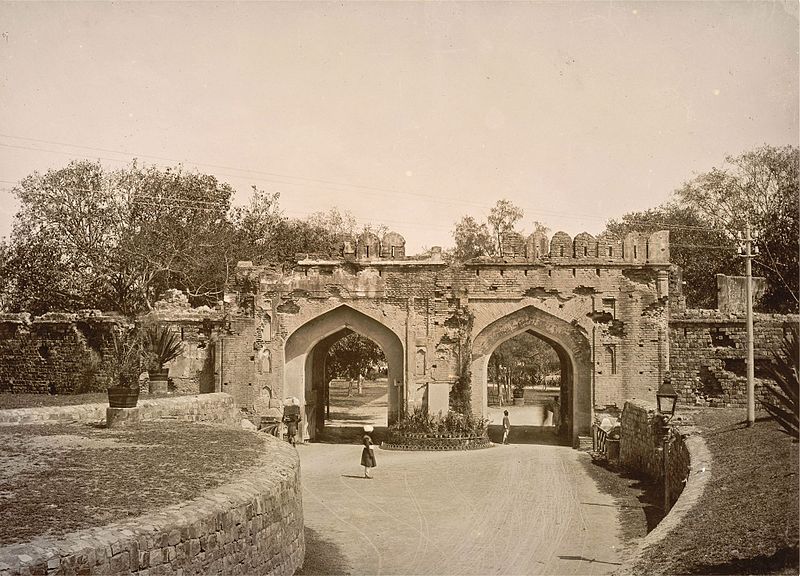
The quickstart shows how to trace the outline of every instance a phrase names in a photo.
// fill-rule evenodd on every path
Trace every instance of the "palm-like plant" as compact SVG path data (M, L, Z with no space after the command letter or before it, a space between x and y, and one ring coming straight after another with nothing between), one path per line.
M800 406L797 399L800 394L800 382L798 378L800 371L800 350L798 350L798 330L797 326L791 326L789 333L785 335L779 352L774 353L775 361L769 365L768 369L770 377L774 382L766 382L765 387L769 393L767 399L761 399L760 402L773 418L781 424L785 431L796 439L800 434Z
M178 357L183 351L183 343L178 334L166 326L158 325L150 325L145 328L143 336L143 344L153 370L163 371L164 364Z

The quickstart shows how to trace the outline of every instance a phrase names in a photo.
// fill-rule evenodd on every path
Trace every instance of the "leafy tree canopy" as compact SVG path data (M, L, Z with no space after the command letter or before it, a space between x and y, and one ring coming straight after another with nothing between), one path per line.
M342 378L355 379L360 376L365 377L371 371L376 371L385 364L385 357L381 348L373 341L354 332L345 336L333 344L328 352L327 367L329 376Z
M493 256L501 254L503 235L508 232L515 231L517 223L523 218L524 214L523 210L508 200L502 199L497 201L491 210L485 222L480 222L471 216L464 216L457 222L453 231L453 237L455 246L452 252L452 258L459 261L464 261L483 256ZM538 222L533 223L537 230L545 228Z
M714 307L716 303L715 273L744 274L744 261L737 257L738 236L749 222L761 254L753 260L753 273L764 276L767 281L767 291L761 305L765 311L790 312L798 310L798 265L800 229L798 222L798 149L790 146L780 148L764 146L736 157L727 157L723 166L698 175L678 189L668 203L648 211L625 214L621 219L608 221L607 231L622 237L630 230L653 231L666 228L670 230L671 259L683 269L688 304L699 307Z

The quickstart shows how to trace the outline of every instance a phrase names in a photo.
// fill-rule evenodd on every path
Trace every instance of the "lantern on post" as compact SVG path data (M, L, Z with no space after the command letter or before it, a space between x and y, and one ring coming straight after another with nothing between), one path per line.
M665 417L666 421L669 421L674 415L676 405L678 396L671 383L671 378L669 374L667 374L656 392L657 406L658 413Z
M669 511L670 503L668 464L669 445L671 438L671 429L668 423L674 415L678 395L671 384L671 378L668 372L662 381L656 394L657 404L657 412L661 419L662 447L662 460L664 491L664 515Z

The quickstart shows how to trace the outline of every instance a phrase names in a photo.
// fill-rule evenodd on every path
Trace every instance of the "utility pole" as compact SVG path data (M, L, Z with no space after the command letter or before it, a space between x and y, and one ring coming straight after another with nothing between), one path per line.
M747 427L753 427L755 419L754 374L754 346L752 277L752 260L758 253L758 246L753 251L753 240L749 220L746 224L744 238L739 237L743 244L739 248L740 256L745 257L746 283L746 324L747 334L746 339L747 357L746 361L747 371Z

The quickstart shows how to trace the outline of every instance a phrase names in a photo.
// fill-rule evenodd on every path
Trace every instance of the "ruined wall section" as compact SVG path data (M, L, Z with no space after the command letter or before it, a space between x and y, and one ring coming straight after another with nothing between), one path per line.
M101 314L97 311L85 311L80 313L70 314L49 313L33 319L27 314L0 314L0 392L22 393L65 394L104 390L109 373L108 367L103 361L103 357L111 353L111 331L124 320L119 317Z
M715 310L686 309L683 313L673 314L670 320L670 363L672 383L680 397L678 402L689 405L731 407L745 407L747 402L746 385L746 319L744 313L728 314ZM800 319L797 315L754 314L754 360L756 407L760 408L758 399L765 396L763 381L767 378L766 367L773 359L773 352L778 352L784 336L793 324L796 328Z

